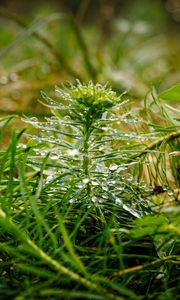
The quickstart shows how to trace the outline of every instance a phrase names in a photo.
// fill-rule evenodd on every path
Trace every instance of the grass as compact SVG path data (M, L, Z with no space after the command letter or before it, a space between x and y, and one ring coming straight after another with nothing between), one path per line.
M179 59L178 30L166 18L160 7L160 3L157 1L149 5L148 1L144 1L141 7L132 3L126 7L127 11L120 17L114 18L109 22L108 33L103 31L103 14L98 14L95 20L89 24L88 22L81 23L77 16L76 21L67 13L57 12L57 7L45 8L44 4L32 14L31 12L24 17L15 14L8 10L1 8L0 12L1 26L1 45L0 54L2 65L0 72L0 90L1 104L0 115L17 113L41 114L47 114L47 110L38 104L36 100L39 96L39 90L47 88L49 95L53 95L54 85L70 80L72 83L76 77L84 81L94 80L101 83L108 82L118 91L127 90L130 97L139 103L152 85L162 91L178 82L179 73ZM85 1L87 6L84 12L88 13L89 1ZM143 17L143 9L145 14Z
M109 87L91 83L78 82L60 87L56 87L56 101L43 92L41 102L51 110L52 116L40 121L36 118L23 117L28 126L25 132L13 130L10 145L0 151L0 254L0 272L1 276L0 291L1 299L118 299L155 299L162 300L178 299L179 245L179 140L178 110L162 104L160 97L179 97L177 85L159 96L154 90L145 100L144 109L139 111L133 109L125 94L118 94ZM0 140L2 143L12 117L1 118L1 131ZM24 136L28 142L22 144L21 139Z

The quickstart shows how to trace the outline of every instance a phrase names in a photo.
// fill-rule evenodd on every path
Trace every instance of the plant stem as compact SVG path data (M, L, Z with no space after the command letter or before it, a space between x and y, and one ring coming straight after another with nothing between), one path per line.
M89 137L87 136L84 143L84 148L83 163L83 167L85 175L89 180L90 175L89 170L89 142L88 144ZM90 196L91 192L91 186L90 182L87 182L87 195Z
M112 274L111 278L119 277L124 275L128 273L132 273L137 271L142 270L144 269L160 263L166 261L173 260L180 261L180 256L176 255L172 255L170 256L164 257L151 262L143 265L140 265L128 268L121 271L117 272L113 274Z
M163 143L167 143L175 139L176 139L180 138L180 131L176 131L178 132L174 132L168 135L164 136L156 141L152 143L143 149L141 150L143 151L138 154L131 157L130 160L132 160L136 158L138 158L142 156L147 153L147 151L153 150L154 149L159 146Z
M89 136L88 132L87 132L85 137L83 151L83 167L85 176L89 177Z
M81 0L81 3L78 11L76 17L76 21L79 26L83 24L82 23L87 12L90 4L91 0Z
M74 21L72 17L70 20L70 23L73 29L74 29L74 33L76 37L80 50L81 50L84 61L86 68L86 69L90 76L93 80L96 80L97 78L98 73L91 61L90 57L89 50L86 44L81 31L77 23L77 22Z
M169 142L180 137L180 131L177 131L165 136L166 137L163 137L152 143L146 148L143 150L152 150L157 147L161 145L164 142L168 143Z
M90 115L91 114L90 110L89 110L86 117L86 122L84 126L84 142L82 151L83 153L83 168L85 176L85 177L89 179L90 177L89 164L90 160L89 155L89 140L91 132L91 128ZM91 185L89 181L87 184L87 195L89 195L90 197L91 191Z

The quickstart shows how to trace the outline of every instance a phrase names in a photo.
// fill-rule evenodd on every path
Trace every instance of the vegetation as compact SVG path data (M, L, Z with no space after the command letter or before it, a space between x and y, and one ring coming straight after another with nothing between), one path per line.
M141 300L179 300L180 224L179 216L180 186L180 148L179 103L180 95L179 72L179 34L178 30L179 12L177 1L119 0L83 1L13 1L8 0L0 2L0 57L1 61L0 72L0 291L0 300L88 299Z
M117 6L120 15L115 14L116 10L113 4L106 8L108 1L104 0L96 2L87 0L79 1L73 1L73 7L78 7L78 2L86 3L85 12L79 5L75 17L70 11L58 7L52 1L42 5L41 0L38 7L32 8L34 2L24 2L20 0L16 3L17 9L15 13L10 9L0 8L1 43L0 50L1 65L0 70L0 94L1 102L0 111L1 115L18 113L19 114L25 113L33 116L44 115L50 113L38 104L39 90L48 90L48 94L53 96L54 86L63 83L67 80L73 82L77 78L87 82L91 80L104 84L109 81L114 90L122 92L126 90L133 101L140 102L153 85L159 92L171 87L179 82L179 67L180 63L179 54L179 26L169 18L161 1L136 0L134 1L112 0L111 3L120 2ZM67 7L71 1L61 1ZM110 19L106 22L105 18L112 10L112 15L108 15ZM26 7L26 15L21 7Z
M36 128L35 130L29 128L26 132L13 130L10 145L0 152L1 200L0 219L0 251L1 255L0 268L1 276L0 291L1 299L120 299L178 299L178 283L179 259L178 250L180 238L178 195L179 181L179 138L177 110L169 106L165 109L158 98L179 97L179 85L159 95L154 92L146 98L144 112L132 111L125 94L118 95L109 87L91 83L86 84L78 81L75 85L71 83L56 89L56 100L52 99L43 92L42 96L44 104L51 109L53 115L41 121L34 117L30 118L24 117L24 121ZM2 127L1 142L12 117L1 118ZM151 110L158 112L158 125L153 120L154 114ZM20 140L22 135L26 135L27 142L22 144Z

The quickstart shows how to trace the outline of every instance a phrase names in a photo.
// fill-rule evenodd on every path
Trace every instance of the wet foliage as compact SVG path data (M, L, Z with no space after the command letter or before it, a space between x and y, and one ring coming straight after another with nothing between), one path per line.
M145 100L143 109L135 110L125 93L117 94L110 86L77 81L75 84L69 83L56 88L54 98L42 91L41 103L51 110L52 115L41 120L24 116L22 121L28 123L28 129L20 131L14 130L8 147L0 151L0 258L0 272L1 276L0 291L1 299L115 299L119 300L132 299L178 299L179 253L179 124L178 110L173 107L162 104L163 98L179 98L179 84L158 95L154 88ZM12 117L1 118L1 131L0 140L2 141ZM26 138L26 143L21 142L22 137Z

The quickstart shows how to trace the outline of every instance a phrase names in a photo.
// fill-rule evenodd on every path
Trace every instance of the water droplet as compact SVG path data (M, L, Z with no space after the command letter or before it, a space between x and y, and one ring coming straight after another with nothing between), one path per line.
M115 199L115 204L119 205L122 204L122 200L118 198Z
M168 196L170 196L170 197L174 195L175 194L171 191L168 191Z
M50 174L48 177L47 175L46 181L48 182L52 180L53 178L52 174L51 176Z
M99 186L99 183L95 181L93 181L90 183L94 186Z
M129 173L126 180L129 182L133 181L133 176L130 174Z
M139 213L130 207L124 204L123 203L123 208L127 211L133 215L138 218L141 217Z
M72 204L76 201L74 199L70 199L69 202L71 204Z
M105 200L101 199L100 198L99 203L103 203L104 201Z
M108 188L106 186L102 186L102 188L104 191L108 191Z
M70 116L66 115L64 118L64 121L70 121L71 120Z
M110 171L114 171L118 169L118 165L117 165L113 163L113 164L110 165L109 168Z
M113 185L117 182L113 180L109 183L111 183Z
M71 149L66 152L71 156L75 156L79 154L79 151L76 149Z
M83 181L84 184L87 184L89 182L89 178L84 178Z
M119 187L116 189L118 192L122 192L124 189L125 188Z
M55 160L59 159L59 156L55 155L53 156L51 156L52 161L53 160Z
M78 188L82 188L84 186L80 183L78 184L77 185Z
M23 144L21 144L17 146L17 148L21 148L25 149L27 146Z
M93 196L92 198L92 202L95 203L98 201L97 197Z

